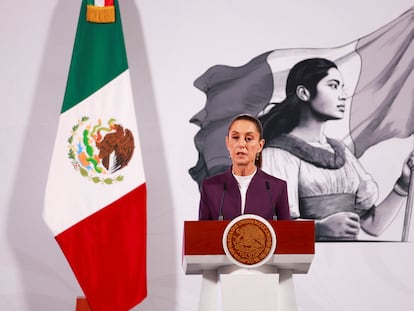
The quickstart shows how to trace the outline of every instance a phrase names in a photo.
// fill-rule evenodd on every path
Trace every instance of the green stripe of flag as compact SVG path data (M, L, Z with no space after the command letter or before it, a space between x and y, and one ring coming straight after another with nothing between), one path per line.
M101 88L128 68L126 53L121 21L119 14L119 10L115 10L116 18L115 23L101 24L91 23L86 21L86 5L89 0L84 0L81 9L69 73L61 113L65 112ZM119 9L118 1L115 1L115 7ZM102 54L103 49L108 51Z

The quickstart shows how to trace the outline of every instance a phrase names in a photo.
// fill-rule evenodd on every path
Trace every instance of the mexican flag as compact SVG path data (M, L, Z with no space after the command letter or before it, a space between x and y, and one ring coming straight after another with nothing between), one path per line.
M44 218L67 259L93 311L129 310L144 299L147 295L146 278L146 185L135 111L118 1L97 1L83 0L78 25L67 83L49 173L45 197Z

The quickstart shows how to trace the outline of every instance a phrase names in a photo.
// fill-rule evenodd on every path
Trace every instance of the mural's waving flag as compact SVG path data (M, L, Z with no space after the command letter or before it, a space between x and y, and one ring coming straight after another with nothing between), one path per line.
M147 296L146 279L146 187L126 53L119 9L117 1L95 1L83 0L81 9L68 78L46 189L44 217L66 257L93 311L129 310Z
M322 49L310 48L276 50L262 54L241 67L233 67L218 65L210 68L195 81L195 86L207 94L206 106L189 121L201 127L195 138L195 144L200 156L196 166L190 169L191 176L198 182L207 176L220 172L231 164L225 148L224 140L230 120L239 113L249 113L255 115L266 113L271 104L282 101L285 96L285 84L290 68L302 59L314 57L322 57L335 61L343 74L348 93L353 96L351 105L349 131L356 156L361 156L365 150L381 141L394 137L407 137L414 132L414 72L414 9L412 8L398 18L374 32L364 37L339 47Z

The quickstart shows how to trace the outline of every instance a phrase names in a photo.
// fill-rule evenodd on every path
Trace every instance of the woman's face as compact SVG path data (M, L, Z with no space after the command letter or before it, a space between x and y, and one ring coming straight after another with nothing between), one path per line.
M322 117L322 119L327 120L342 119L344 116L346 95L343 89L344 85L342 75L337 68L330 68L327 75L323 79L318 82L316 89L316 97L311 100L310 104L313 111L317 113L318 116Z
M262 149L264 145L264 140L260 138L260 134L253 122L246 120L236 120L232 125L226 138L226 146L228 150L234 166L246 166L255 165L255 160L257 155Z

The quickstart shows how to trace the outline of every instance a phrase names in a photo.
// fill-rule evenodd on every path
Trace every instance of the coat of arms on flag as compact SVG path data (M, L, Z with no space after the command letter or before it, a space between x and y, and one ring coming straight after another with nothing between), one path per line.
M69 147L68 157L70 158L75 169L80 172L80 175L88 178L95 183L100 183L111 184L115 182L119 182L123 180L123 175L114 175L116 172L127 166L133 155L135 145L134 141L134 137L130 129L125 128L114 119L112 118L107 121L106 127L99 118L95 123L88 117L84 115L72 128L72 133L68 139Z

